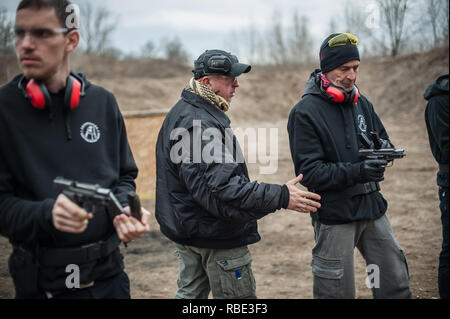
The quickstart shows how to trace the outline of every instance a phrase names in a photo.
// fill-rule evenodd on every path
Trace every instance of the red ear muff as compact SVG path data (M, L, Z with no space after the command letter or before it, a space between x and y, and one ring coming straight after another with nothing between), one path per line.
M73 85L72 95L71 97L70 108L71 110L77 107L79 103L81 94L81 83L76 79L75 78Z
M325 91L328 98L333 101L337 103L341 103L345 101L345 98L346 94L343 89L340 88L335 86L330 85Z
M358 88L354 85L351 93L349 93L345 92L342 88L332 85L330 85L325 91L327 97L331 100L337 103L342 103L347 101L351 101L353 105L354 104L358 104L357 103L359 96L359 92Z
M68 77L65 96L65 105L67 106L72 110L78 106L80 101L82 86L81 82L76 78L71 75Z
M25 88L26 93L28 96L32 105L36 108L40 110L44 110L47 103L48 104L50 100L49 94L45 86L41 84L39 84L33 79L31 79L27 84Z
M352 104L357 104L357 102L359 98L359 91L357 87L355 86L354 86L352 91L351 100L352 100Z
M33 107L38 109L43 110L51 104L51 98L49 93L45 85L36 80L32 79L27 82L26 83L27 79L23 76L19 81L18 86L19 90L21 90L25 98L30 100ZM73 73L68 76L64 100L65 105L68 109L72 110L78 106L80 101L80 98L85 95L84 88L84 82L82 78L77 76Z

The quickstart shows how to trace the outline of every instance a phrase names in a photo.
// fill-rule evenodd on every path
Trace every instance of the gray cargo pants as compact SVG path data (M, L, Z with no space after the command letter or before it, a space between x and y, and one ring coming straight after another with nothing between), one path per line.
M383 216L375 220L368 220L338 225L326 225L319 222L313 222L316 243L312 250L313 294L315 298L355 298L354 267L354 247L358 248L366 262L370 281L365 283L372 289L373 297L378 299L397 298L411 298L407 263L402 250L394 235L387 216Z
M233 249L214 249L200 248L175 244L177 249L179 263L178 286L179 290L175 296L176 299L207 299L211 290L213 298L220 299L256 298L256 288L255 281L251 267L252 258L249 250L246 246Z

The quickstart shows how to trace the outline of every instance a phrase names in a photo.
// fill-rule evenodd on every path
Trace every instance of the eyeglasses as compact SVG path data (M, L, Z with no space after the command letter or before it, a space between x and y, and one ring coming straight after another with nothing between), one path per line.
M27 30L23 28L18 27L14 29L14 33L16 40L23 41L27 33L28 33L33 40L40 41L44 41L53 37L57 34L60 33L68 33L70 30L67 28L32 28Z
M211 75L206 75L209 77L215 77L230 84L235 83L236 80L237 82L237 77L230 77L225 75L217 74L209 74ZM201 82L205 77L206 77L205 75L204 77L198 79L196 80Z
M215 75L219 78L224 82L228 84L230 84L230 85L235 83L236 80L237 82L237 77L233 77L222 75Z
M358 39L356 36L356 35L349 33L342 33L332 38L328 41L328 44L330 48L333 47L346 45L349 40L352 45L356 45L359 44Z

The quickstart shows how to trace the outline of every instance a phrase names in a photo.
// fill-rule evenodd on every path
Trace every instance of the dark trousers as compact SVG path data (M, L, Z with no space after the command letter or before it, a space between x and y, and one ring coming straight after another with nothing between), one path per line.
M315 245L312 250L313 294L315 299L354 299L356 294L354 268L354 252L356 246L367 263L366 272L373 272L374 282L366 283L367 288L372 289L374 299L410 299L411 295L407 262L402 249L396 239L386 214L376 220L363 220L345 224L333 225L322 224L318 221L314 222Z
M449 299L449 249L448 245L449 241L449 215L448 208L449 204L448 199L448 187L442 187L442 185L439 189L439 194L441 215L442 227L442 234L443 238L442 245L442 249L439 257L438 280L439 293L441 299Z
M130 299L130 284L128 276L123 270L118 275L101 281L98 281L91 287L80 289L69 290L62 292L47 294L49 293L43 293L36 296L24 296L16 295L16 299L50 299L48 298L57 299Z

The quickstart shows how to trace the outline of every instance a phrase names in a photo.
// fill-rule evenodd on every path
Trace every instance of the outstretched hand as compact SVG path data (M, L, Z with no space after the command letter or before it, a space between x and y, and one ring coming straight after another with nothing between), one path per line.
M290 196L289 201L288 209L289 209L304 213L317 212L317 209L321 207L321 204L317 201L321 199L320 195L310 192L301 190L294 185L298 184L303 178L303 175L301 174L294 179L287 182L286 185L288 187Z

